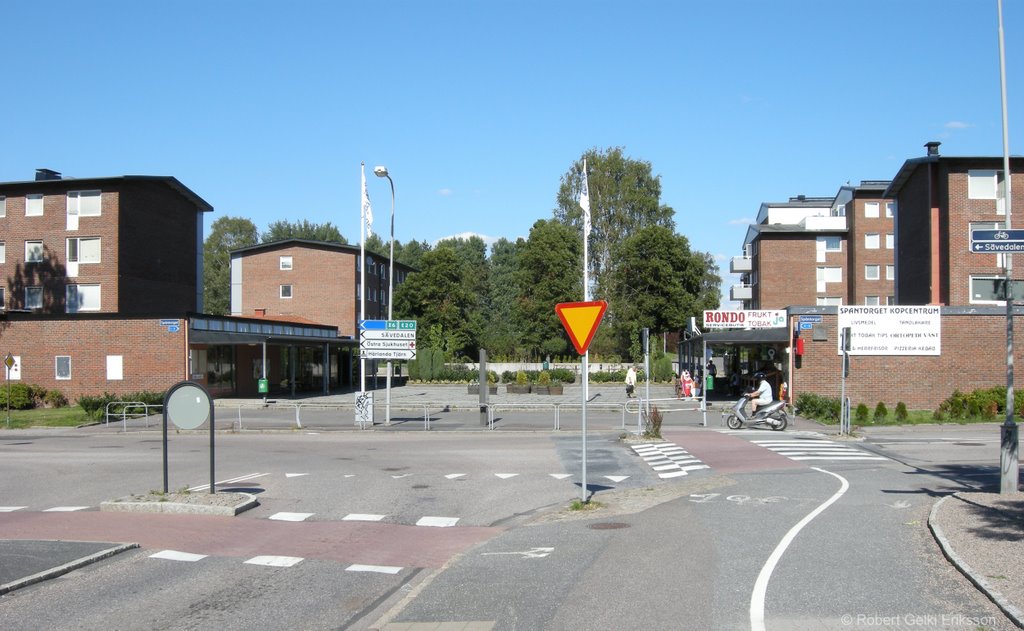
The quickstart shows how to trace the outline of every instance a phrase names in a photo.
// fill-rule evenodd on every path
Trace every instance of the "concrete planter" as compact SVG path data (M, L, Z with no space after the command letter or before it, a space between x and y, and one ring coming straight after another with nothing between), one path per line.
M506 385L506 392L509 394L529 394L531 391L531 384L515 384L511 383Z
M468 394L479 394L480 389L479 384L469 384L468 387ZM497 385L488 385L488 394L497 394L498 389Z

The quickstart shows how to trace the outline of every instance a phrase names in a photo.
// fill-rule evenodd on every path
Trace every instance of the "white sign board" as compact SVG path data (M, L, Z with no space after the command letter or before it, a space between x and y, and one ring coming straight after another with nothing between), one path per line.
M415 359L417 352L413 349L364 349L360 351L360 357L367 359L388 360L398 361Z
M786 327L786 312L782 310L704 310L704 329L757 329Z
M850 355L941 355L941 319L939 306L838 306L838 330L848 327L852 330ZM837 352L842 352L837 343Z
M355 424L361 428L367 425L373 426L373 392L355 392L354 406L355 418Z

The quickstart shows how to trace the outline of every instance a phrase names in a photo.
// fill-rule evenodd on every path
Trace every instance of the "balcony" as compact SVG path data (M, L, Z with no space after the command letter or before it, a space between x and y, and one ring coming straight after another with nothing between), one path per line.
M748 256L736 256L731 258L730 265L730 273L744 273L753 271L752 261L752 257Z
M731 285L730 295L730 299L734 301L747 301L752 300L752 286L745 284Z

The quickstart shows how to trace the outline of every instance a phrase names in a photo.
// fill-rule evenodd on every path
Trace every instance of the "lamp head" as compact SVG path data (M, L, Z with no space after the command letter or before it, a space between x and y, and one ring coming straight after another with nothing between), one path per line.
M388 177L389 173L388 174L388 169L384 166L375 166L374 169L374 173L379 177Z

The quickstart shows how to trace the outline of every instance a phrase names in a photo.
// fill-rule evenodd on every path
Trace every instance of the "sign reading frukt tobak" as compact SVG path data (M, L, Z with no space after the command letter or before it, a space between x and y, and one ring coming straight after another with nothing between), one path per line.
M848 326L851 330L851 340L850 355L941 355L941 319L939 306L838 306L838 326L840 331ZM837 353L841 351L837 343Z
M786 327L786 312L782 310L704 310L704 329L757 329Z

